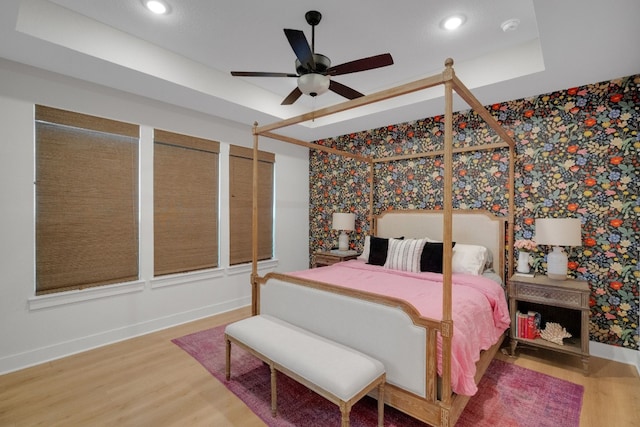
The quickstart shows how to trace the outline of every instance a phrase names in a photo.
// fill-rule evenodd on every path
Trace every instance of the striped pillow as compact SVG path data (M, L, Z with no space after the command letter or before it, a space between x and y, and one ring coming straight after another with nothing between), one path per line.
M420 272L420 265L421 255L426 242L426 239L409 239L405 240L389 239L389 244L387 258L384 267L388 269L392 269L411 272Z

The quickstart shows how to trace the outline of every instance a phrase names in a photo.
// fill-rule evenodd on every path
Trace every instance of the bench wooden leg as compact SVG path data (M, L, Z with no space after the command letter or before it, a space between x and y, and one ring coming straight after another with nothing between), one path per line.
M226 356L225 354L226 360L225 368L226 380L230 380L231 366L230 368L231 356L231 341L227 338L225 338L226 350Z
M350 406L344 404L340 405L340 406L342 417L341 423L341 427L349 427L350 425Z
M385 383L381 382L378 387L378 427L383 427L384 425L384 387Z
M277 372L272 363L270 366L271 376L271 406L272 416L275 417L277 412L277 387L276 376Z

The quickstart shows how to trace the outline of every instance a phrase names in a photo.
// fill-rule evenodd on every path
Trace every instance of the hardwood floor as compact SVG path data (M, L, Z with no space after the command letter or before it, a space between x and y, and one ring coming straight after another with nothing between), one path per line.
M263 422L198 363L170 341L171 339L233 321L249 315L249 309L245 308L143 336L8 374L0 376L0 427L21 426L191 426L264 426ZM499 353L498 358L531 369L583 385L585 390L581 421L583 427L614 425L618 427L640 426L640 378L634 367L593 357L591 359L589 376L582 375L580 359L519 347L517 359Z

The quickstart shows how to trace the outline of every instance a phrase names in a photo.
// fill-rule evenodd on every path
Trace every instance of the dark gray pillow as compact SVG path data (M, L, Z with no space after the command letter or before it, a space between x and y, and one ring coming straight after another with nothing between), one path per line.
M429 272L442 273L443 265L443 242L427 242L424 247L421 255L420 266L420 271L425 272ZM455 242L452 242L452 247L455 247Z
M370 240L368 264L383 266L386 261L388 250L388 243L389 239L371 236ZM404 237L404 236L397 238L401 241Z

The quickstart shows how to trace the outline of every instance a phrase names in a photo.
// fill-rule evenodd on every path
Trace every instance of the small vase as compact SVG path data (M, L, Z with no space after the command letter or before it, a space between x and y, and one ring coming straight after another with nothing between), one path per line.
M523 251L519 251L518 261L517 268L517 272L522 273L528 273L530 272L529 261L529 256L528 252Z

